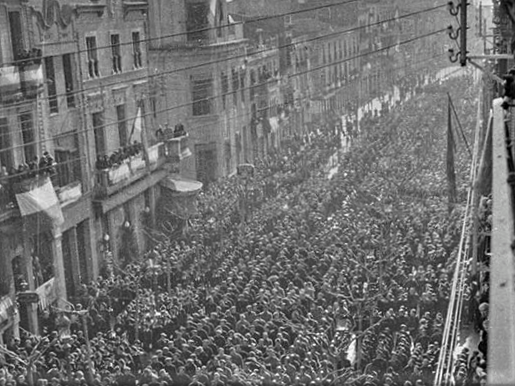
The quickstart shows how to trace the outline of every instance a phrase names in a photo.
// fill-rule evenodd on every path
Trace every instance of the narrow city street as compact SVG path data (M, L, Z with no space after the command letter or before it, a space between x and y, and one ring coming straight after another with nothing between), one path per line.
M0 0L0 386L448 386L513 385L515 371L507 370L515 352L515 308L507 306L513 299L513 203L515 74L512 49L515 9L507 2L396 0L46 0Z

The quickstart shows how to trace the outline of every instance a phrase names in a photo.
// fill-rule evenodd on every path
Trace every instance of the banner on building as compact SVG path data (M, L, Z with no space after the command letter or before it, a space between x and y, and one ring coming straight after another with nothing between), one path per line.
M28 181L28 182L18 186L19 193L16 194L16 198L21 215L28 226L35 224L42 232L46 229L51 230L59 228L64 223L64 219L59 200L56 194L51 181L47 176L43 178L36 178Z
M38 305L41 310L45 310L46 309L57 300L55 289L55 278L52 278L36 289L36 292L39 296L39 300Z
M14 304L12 300L9 296L4 296L4 297L0 299L0 324L1 324L8 320L13 316L14 312Z
M131 144L135 141L139 143L142 143L142 134L144 126L144 122L142 114L142 110L141 106L138 106L137 112L132 128L129 138L129 144Z

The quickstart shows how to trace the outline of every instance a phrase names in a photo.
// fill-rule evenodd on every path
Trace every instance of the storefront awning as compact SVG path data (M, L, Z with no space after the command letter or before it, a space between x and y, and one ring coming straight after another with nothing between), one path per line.
M174 175L163 179L160 183L163 186L171 190L174 194L181 195L190 195L198 193L201 189L203 185L201 182L194 180L187 179L178 175Z
M203 185L201 182L184 178L177 175L173 175L166 178L161 181L160 184L171 192L171 197L166 202L165 206L176 216L183 219L188 219L197 212L197 208L196 197Z

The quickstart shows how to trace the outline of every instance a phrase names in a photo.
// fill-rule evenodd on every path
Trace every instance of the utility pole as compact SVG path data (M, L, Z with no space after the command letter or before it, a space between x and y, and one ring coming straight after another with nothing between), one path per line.
M467 35L468 23L467 10L468 4L467 0L460 0L459 4L456 7L453 2L449 0L448 9L451 15L457 18L459 17L459 28L455 31L452 25L448 26L449 37L453 40L459 40L459 52L455 53L453 49L449 49L449 57L452 62L459 62L462 67L466 66L468 58L467 43Z
M467 31L468 27L467 22L467 7L468 5L467 0L461 0L460 21L461 26L460 43L460 64L462 67L467 65Z

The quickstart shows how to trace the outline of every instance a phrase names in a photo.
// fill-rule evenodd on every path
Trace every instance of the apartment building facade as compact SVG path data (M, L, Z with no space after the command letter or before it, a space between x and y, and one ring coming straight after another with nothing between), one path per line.
M228 14L226 0L198 0L174 1L154 0L150 2L149 14L150 36L150 60L156 83L156 94L159 94L157 120L162 127L175 127L182 124L189 135L190 147L194 157L180 169L183 175L207 183L221 177L233 174L238 163L245 159L243 139L249 129L250 109L248 96L249 75L245 65L245 43L241 23L235 23Z
M82 288L100 275L105 276L140 256L150 245L146 232L155 225L156 203L163 192L174 196L181 162L189 157L187 135L167 135L156 130L157 113L149 75L146 26L148 7L147 1L98 1L52 2L4 0L0 4L0 126L1 199L0 212L0 332L4 341L17 333L19 326L38 334L56 306L63 307L80 296ZM45 156L52 159L52 165L40 164ZM192 196L201 185L194 185Z

